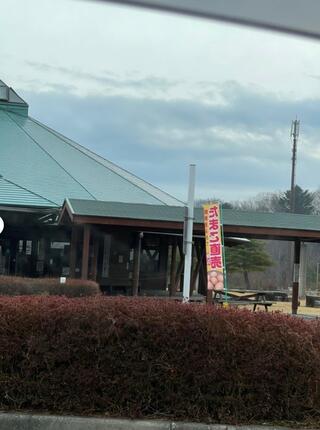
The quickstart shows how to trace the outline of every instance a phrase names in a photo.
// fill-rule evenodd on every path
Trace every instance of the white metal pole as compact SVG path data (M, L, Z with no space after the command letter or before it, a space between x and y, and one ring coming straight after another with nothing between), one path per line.
M319 263L317 263L317 267L316 278L316 291L318 291L319 277Z
M188 207L187 216L185 221L186 225L184 241L185 241L185 257L184 272L183 295L183 301L188 302L190 298L191 268L192 270L192 247L193 231L194 209L195 180L195 165L191 164L189 167L189 180L188 203Z

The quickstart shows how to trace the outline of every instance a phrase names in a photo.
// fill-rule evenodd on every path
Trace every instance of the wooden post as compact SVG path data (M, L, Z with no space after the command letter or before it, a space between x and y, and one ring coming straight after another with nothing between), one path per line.
M178 243L178 247L180 256L180 260L176 274L175 279L175 286L174 288L175 292L176 292L181 282L181 276L184 266L184 257L182 245L179 241Z
M139 232L137 236L136 241L134 252L133 273L132 286L133 288L132 293L133 297L138 295L139 286L140 270L141 248L141 244L143 236L143 232Z
M36 272L36 266L37 260L38 254L37 256L38 250L38 240L34 235L32 238L31 258L31 274L33 277ZM12 260L14 261L16 260L17 246L18 242L16 241L15 240L15 245L13 249L14 252ZM15 266L13 272L14 274L15 272Z
M159 253L159 263L158 268L160 277L157 283L158 285L157 289L158 288L162 290L166 290L167 286L167 275L168 253L168 238L164 236L160 236Z
M307 266L307 250L306 243L304 242L300 242L300 260L299 281L299 299L306 298L306 294L307 276L307 269L306 264Z
M71 239L70 248L70 264L70 276L71 278L75 278L76 272L75 274L76 266L77 253L78 237L78 231L77 227L73 226L72 227Z
M45 240L45 244L44 263L44 276L46 276L50 275L50 258L51 246L51 242L49 237L46 237Z
M88 279L88 274L89 258L89 254L90 234L90 225L84 225L83 238L82 260L82 265L81 278L84 279Z
M98 237L94 237L93 249L93 253L92 270L92 278L95 282L97 278L97 268L98 262L99 244L99 239Z
M206 271L205 250L205 245L200 239L196 244L195 250L196 250L197 259L199 264L199 287L198 289L202 295L206 294L208 300L207 291L207 276Z
M176 277L177 255L177 242L176 238L173 238L172 249L171 258L170 277L170 284L169 295L171 296L175 295L175 286L176 280L175 275Z
M206 297L206 301L208 304L212 304L213 296L213 292L212 290L208 290L207 275L206 253L205 250L205 242L204 245L202 252L201 251L201 245L199 245L197 252L201 262L200 263L201 274L205 285Z
M197 244L195 241L194 249L197 256L197 262L194 269L192 276L192 278L190 290L190 295L191 297L195 288L196 281L199 274L204 251L202 253L200 249L198 250Z
M299 276L300 254L300 240L296 239L294 243L294 270L292 288L292 314L297 314L299 297Z

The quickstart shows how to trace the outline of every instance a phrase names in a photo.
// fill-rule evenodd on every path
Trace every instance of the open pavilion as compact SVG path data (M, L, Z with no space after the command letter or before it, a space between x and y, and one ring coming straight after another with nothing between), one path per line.
M0 239L0 274L31 276L70 276L96 280L106 292L133 294L176 294L181 289L183 272L183 225L185 213L185 204L174 197L71 140L29 116L27 103L11 88L0 81L0 214L6 225ZM320 242L320 217L304 215L240 212L226 209L222 212L226 245L232 245L239 238L281 239L295 242L294 263L299 264L301 242ZM204 230L201 209L195 209L195 215L193 247L194 251L191 291L206 295L206 274L204 248ZM297 281L293 285L294 307L297 302L298 286Z
M94 252L90 260L90 246L97 250L98 232L111 235L121 231L131 238L125 242L133 244L126 251L126 256L121 256L121 261L132 262L132 277L125 280L119 270L119 264L115 263L114 272L109 279L111 285L119 284L123 287L127 284L133 294L138 294L139 290L144 290L144 284L157 290L169 289L170 294L175 294L181 283L183 263L182 240L184 213L184 208L180 206L166 206L66 199L60 215L59 223L70 226L72 230L71 250L72 272L75 276L75 262L81 260L81 272L83 277L87 277L91 272L95 277L98 272L98 260ZM229 209L223 209L223 216L224 234L230 245L234 237L240 238L273 239L290 241L294 242L294 264L300 265L300 249L303 242L320 242L320 217L313 215L305 215L286 213L267 213L236 211ZM196 280L200 278L201 282L198 286L198 292L206 294L205 280L204 229L202 208L196 208L195 212L193 245L195 258L191 286L191 293L195 290ZM158 265L158 272L154 269L149 274L141 263L143 253L149 254L150 258L157 255L161 259L165 258L165 263ZM293 308L296 312L298 303L299 282L297 277L293 283ZM82 242L79 248L79 238L82 234ZM82 248L82 257L76 253ZM168 265L169 254L172 258ZM156 250L155 240L158 244Z

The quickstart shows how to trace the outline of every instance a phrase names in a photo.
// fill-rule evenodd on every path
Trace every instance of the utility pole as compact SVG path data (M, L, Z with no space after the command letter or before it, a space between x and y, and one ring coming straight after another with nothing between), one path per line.
M296 118L292 123L290 137L292 137L293 142L292 151L292 161L291 182L290 205L290 210L293 214L295 211L295 206L296 201L295 197L295 189L296 185L295 181L296 173L296 166L297 144L299 134L300 122ZM292 314L297 314L299 302L299 290L300 266L300 253L301 245L300 240L295 240L294 245L294 262L293 271L292 294ZM289 252L289 260L291 261L292 252L292 248L290 243Z
M295 182L296 172L297 146L298 137L299 135L300 121L296 119L296 120L292 121L290 137L292 137L293 142L292 153L292 161L291 182L290 204L290 210L293 214L295 211L295 188L296 184Z

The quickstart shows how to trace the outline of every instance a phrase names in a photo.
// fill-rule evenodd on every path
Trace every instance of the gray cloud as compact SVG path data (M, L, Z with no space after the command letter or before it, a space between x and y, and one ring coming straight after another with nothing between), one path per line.
M313 188L319 185L318 166L320 155L318 142L319 130L320 99L291 102L269 94L261 94L233 82L221 86L221 92L228 102L226 105L217 106L190 100L155 100L124 97L78 97L66 92L64 94L51 92L46 94L26 93L21 95L29 102L31 114L41 121L100 154L172 193L178 193L177 197L184 198L183 192L186 183L187 165L191 162L197 163L197 195L203 197L210 195L237 199L263 191L287 189L290 181L290 169L291 147L289 136L291 120L298 114L301 121L301 140L299 144L297 181L304 187Z
M110 88L118 88L125 89L132 88L137 90L150 89L166 90L177 84L177 82L160 77L150 75L142 78L136 77L134 72L127 74L125 78L119 75L109 71L105 71L101 74L95 74L74 69L69 67L49 65L49 64L31 61L26 61L26 64L38 71L45 72L57 72L63 76L74 79L80 79L94 82ZM51 82L49 86L52 86Z

